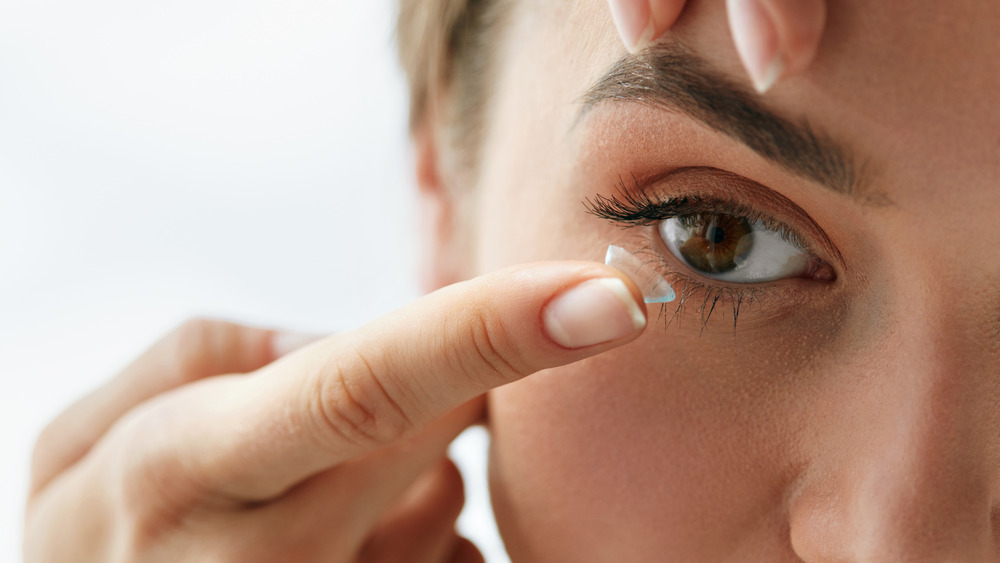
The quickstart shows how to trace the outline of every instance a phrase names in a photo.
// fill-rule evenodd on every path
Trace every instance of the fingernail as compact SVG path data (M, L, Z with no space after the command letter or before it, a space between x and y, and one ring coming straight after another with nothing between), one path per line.
M648 0L608 0L615 25L626 47L631 53L635 53L645 48L651 41L654 31L654 25Z
M779 38L775 24L760 0L727 0L727 4L730 26L738 54L758 93L764 93L770 89L780 77L784 70L784 65L779 48Z
M322 338L322 336L310 333L290 331L275 331L272 336L271 343L273 357L278 358L283 356L305 346Z
M571 288L550 301L543 312L543 322L546 333L558 344L569 349L581 348L626 337L642 329L646 323L646 319L637 302L622 280L615 278L600 278L587 281Z

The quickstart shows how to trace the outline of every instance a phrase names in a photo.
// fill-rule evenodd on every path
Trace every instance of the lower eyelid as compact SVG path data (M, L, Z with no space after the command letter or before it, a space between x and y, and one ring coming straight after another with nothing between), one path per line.
M683 273L671 271L662 274L673 287L677 297L674 302L662 304L660 314L666 326L695 321L700 332L710 329L728 329L740 332L762 328L781 322L783 318L798 316L810 302L810 292L787 284L778 284L767 287L735 287L706 283ZM770 284L756 284L766 286Z
M661 315L666 325L682 322L689 317L697 320L702 333L710 324L740 328L754 327L773 322L804 304L810 296L807 285L814 286L815 282L796 278L749 284L728 283L703 277L691 271L673 255L662 241L657 240L656 228L645 227L634 235L647 239L641 242L633 241L627 248L641 258L651 258L657 269L673 288L677 296L676 301L662 304ZM752 322L747 326L746 319L749 315ZM739 324L742 317L745 323Z

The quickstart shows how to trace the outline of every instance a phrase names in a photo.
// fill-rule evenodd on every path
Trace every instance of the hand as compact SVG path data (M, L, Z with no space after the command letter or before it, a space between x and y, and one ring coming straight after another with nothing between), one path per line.
M757 90L763 94L779 79L805 71L815 56L825 23L826 0L727 0L726 4L731 31L741 60ZM632 52L638 52L673 26L685 5L686 0L609 0L614 20L626 46Z
M320 340L278 359L281 339L274 332L215 321L192 321L151 348L119 376L63 413L40 436L34 456L24 544L26 561L404 561L451 562L482 561L476 548L453 532L463 502L460 476L445 456L447 446L464 428L482 419L483 392L543 369L573 362L623 344L639 335L647 320L638 289L616 270L596 263L562 262L520 266L444 288L360 329Z

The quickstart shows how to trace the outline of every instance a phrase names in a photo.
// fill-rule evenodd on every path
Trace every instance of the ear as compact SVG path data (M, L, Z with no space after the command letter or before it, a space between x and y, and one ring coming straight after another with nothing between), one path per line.
M442 133L436 119L427 115L414 131L415 177L418 188L419 217L418 224L420 229L422 250L419 267L421 290L429 292L464 279L462 264L463 249L459 243L458 215L455 186L451 185L453 176L444 163L443 157Z

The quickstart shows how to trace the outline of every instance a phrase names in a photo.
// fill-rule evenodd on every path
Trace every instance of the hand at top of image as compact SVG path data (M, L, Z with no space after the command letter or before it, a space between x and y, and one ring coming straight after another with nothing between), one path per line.
M759 93L767 92L779 79L799 73L806 69L815 57L825 24L826 0L727 0L727 9L731 31L740 59ZM608 0L616 26L627 48L632 52L638 52L672 28L681 16L687 0Z

